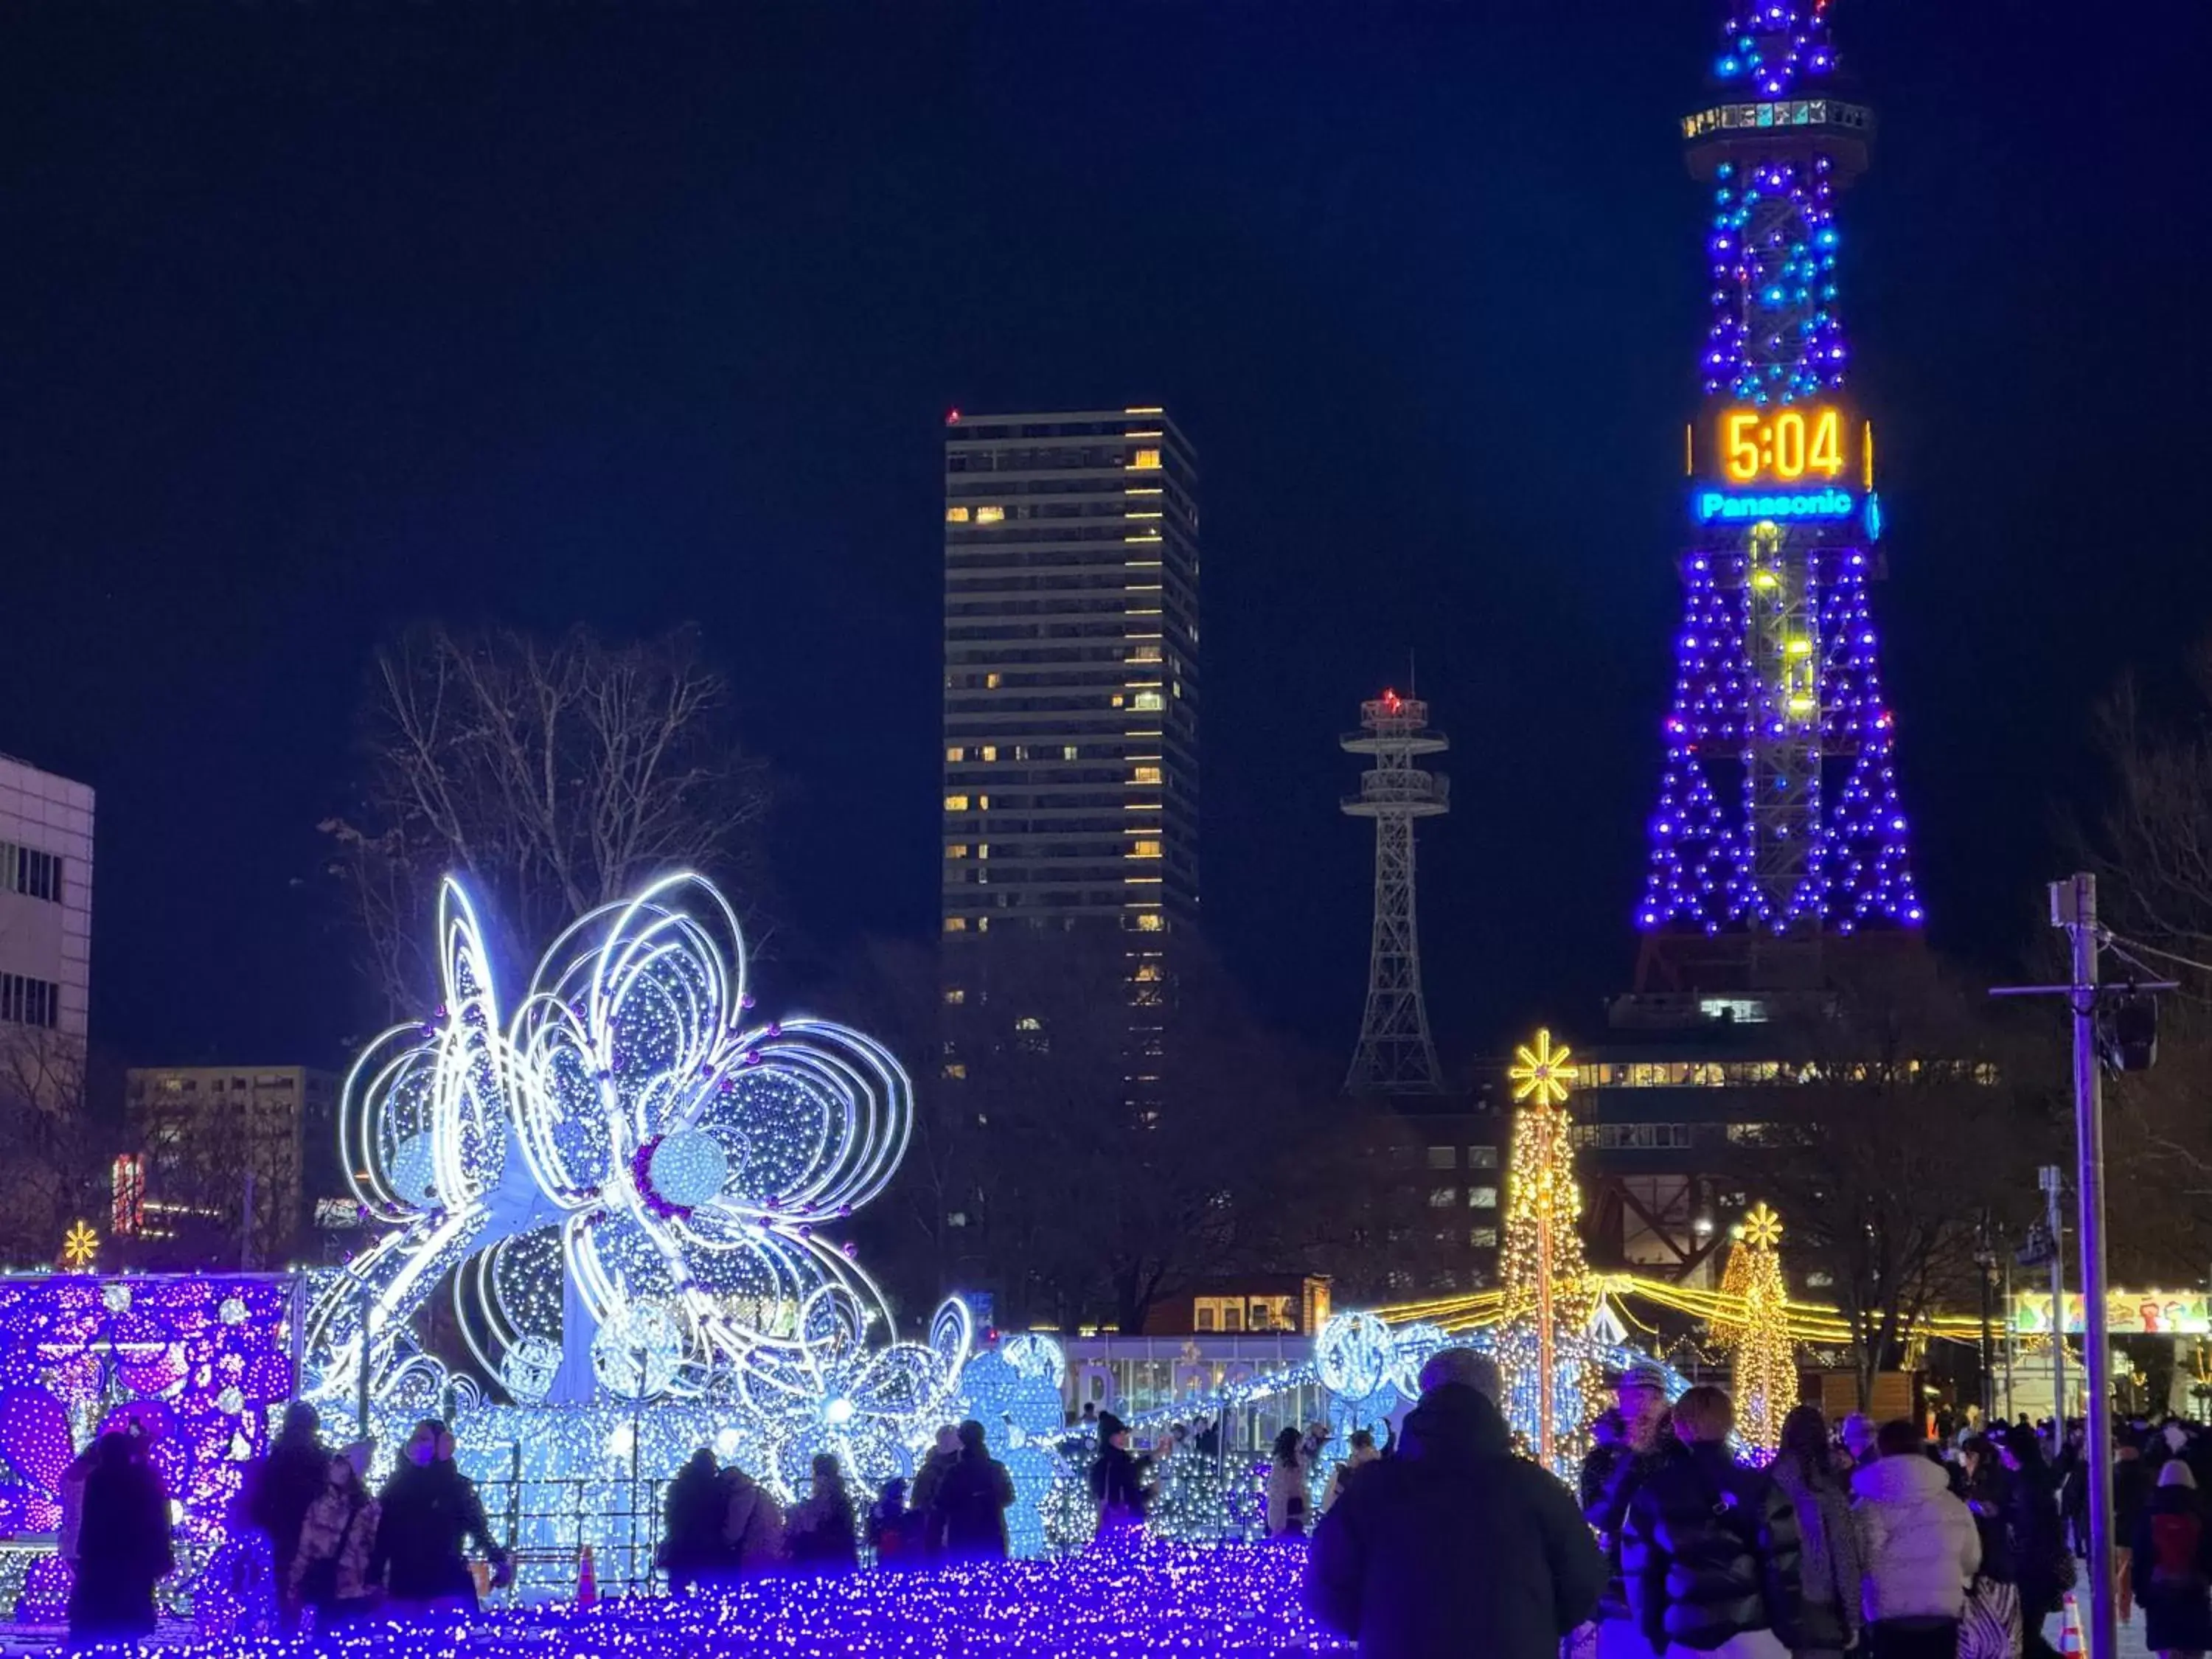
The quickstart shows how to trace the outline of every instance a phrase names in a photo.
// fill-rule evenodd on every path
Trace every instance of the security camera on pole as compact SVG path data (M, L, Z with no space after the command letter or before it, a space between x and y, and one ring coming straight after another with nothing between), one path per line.
M2147 1069L2156 1059L2156 1005L2149 994L2175 988L2173 981L2104 986L2100 983L2099 949L2108 940L2098 921L2096 881L2093 874L2081 873L2050 885L2051 924L2069 935L2071 969L2068 985L1993 988L1994 995L2064 995L2074 1011L2074 1067L2077 1150L2077 1229L2081 1249L2090 1537L2090 1659L2117 1659L2117 1620L2112 1573L2112 1433L2104 1204L2100 1059L2119 1072ZM2053 1410L2063 1423L2063 1299L2054 1296L2054 1375L2060 1391ZM2057 1237L2057 1182L2046 1170L2044 1188L2051 1197L2054 1248Z

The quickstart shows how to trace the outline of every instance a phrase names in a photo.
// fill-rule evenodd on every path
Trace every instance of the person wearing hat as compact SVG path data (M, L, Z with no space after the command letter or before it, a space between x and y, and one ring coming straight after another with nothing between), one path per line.
M1479 1651L1486 1659L1556 1659L1560 1641L1589 1615L1607 1572L1571 1493L1545 1469L1513 1454L1506 1423L1482 1382L1496 1387L1495 1369L1470 1349L1447 1349L1431 1357L1423 1370L1420 1403L1408 1418L1400 1454L1366 1465L1322 1516L1312 1540L1305 1583L1306 1604L1320 1623L1357 1641L1361 1659L1457 1659Z
M1656 1362L1640 1359L1621 1370L1613 1378L1620 1431L1617 1439L1600 1441L1586 1455L1580 1473L1579 1493L1584 1514L1605 1554L1610 1575L1597 1607L1599 1659L1650 1659L1652 1651L1632 1613L1622 1576L1620 1540L1630 1508L1640 1489L1660 1472L1687 1459L1688 1452L1670 1430L1667 1395L1667 1373Z
M511 1559L494 1538L475 1486L455 1466L455 1437L442 1420L424 1419L410 1435L402 1464L378 1494L380 1511L367 1581L382 1584L402 1612L477 1611L476 1584L463 1553L465 1543L475 1539L493 1565L495 1588L512 1582Z
M1113 1412L1106 1411L1099 1414L1099 1452L1089 1472L1090 1492L1099 1508L1098 1533L1101 1537L1140 1526L1151 1493L1142 1482L1137 1462L1128 1449L1129 1429Z

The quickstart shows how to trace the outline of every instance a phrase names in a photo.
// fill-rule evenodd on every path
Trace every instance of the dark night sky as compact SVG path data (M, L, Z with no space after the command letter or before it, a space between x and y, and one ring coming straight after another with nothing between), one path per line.
M1166 403L1200 448L1205 515L1206 902L1220 945L1273 1019L1348 1053L1364 969L1370 846L1334 806L1356 770L1334 739L1412 649L1453 752L1455 811L1422 841L1430 1003L1449 1054L1462 1056L1540 1013L1591 1030L1595 999L1625 984L1676 621L1680 435L1703 318L1700 210L1673 136L1711 55L1705 4L1252 3L554 4L52 3L9 9L0 75L0 746L100 789L94 1036L129 1058L334 1059L351 1000L313 826L343 799L353 702L374 641L414 615L631 631L697 620L787 788L774 836L787 976L811 988L862 933L928 935L936 903L940 423L944 410ZM2086 710L2126 663L2172 666L2212 616L2206 532L2209 133L2199 84L2212 21L2200 0L2115 8L1856 0L1838 7L1844 46L1885 123L1875 171L1846 203L1844 306L1885 463L1893 578L1879 596L1921 880L1938 945L2002 965L2036 927L2056 802L2092 788Z

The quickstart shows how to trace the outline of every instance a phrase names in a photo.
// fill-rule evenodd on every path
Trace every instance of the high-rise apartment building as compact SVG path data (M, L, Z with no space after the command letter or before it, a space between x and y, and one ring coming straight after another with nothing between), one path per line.
M93 866L94 791L88 786L46 773L0 755L0 1039L18 1038L13 1047L29 1049L64 1047L81 1059L88 1027L90 915Z
M197 1225L219 1239L244 1243L256 1266L279 1267L293 1258L309 1219L307 1208L314 1187L331 1184L324 1152L335 1146L339 1079L326 1071L297 1066L196 1066L128 1069L125 1080L126 1122L137 1150L116 1160L112 1230L118 1235L170 1236Z
M1043 932L1097 924L1126 929L1133 955L1157 957L1152 939L1194 921L1198 903L1198 554L1195 461L1189 444L1160 408L949 417L945 448L945 586L942 920L950 975L959 948L997 931Z

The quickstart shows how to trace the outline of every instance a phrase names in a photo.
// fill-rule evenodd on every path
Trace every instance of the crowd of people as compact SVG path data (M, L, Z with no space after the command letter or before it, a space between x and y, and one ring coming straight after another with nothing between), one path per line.
M2055 1659L2044 1632L2086 1557L2087 1464L2081 1427L2069 1425L2053 1458L2031 1424L1973 1423L1929 1443L1915 1423L1847 1417L1832 1430L1816 1406L1799 1405L1783 1421L1778 1452L1762 1468L1733 1455L1734 1403L1722 1389L1695 1386L1670 1402L1662 1368L1638 1363L1619 1374L1574 1492L1514 1448L1492 1360L1456 1347L1430 1358L1417 1405L1383 1443L1358 1430L1313 1505L1326 1425L1285 1426L1274 1440L1261 1493L1268 1536L1311 1539L1306 1593L1316 1618L1358 1642L1363 1659L1444 1659L1466 1653L1470 1632L1498 1659L1552 1659L1577 1632L1593 1638L1596 1659L1663 1659L1673 1650L1753 1659ZM367 1444L325 1447L312 1407L294 1403L267 1455L247 1467L234 1521L265 1538L281 1621L325 1629L363 1616L473 1613L479 1588L471 1544L498 1586L512 1571L442 1421L418 1423L390 1477L371 1492ZM805 1495L789 1507L745 1470L701 1448L667 1487L659 1565L678 1595L767 1573L841 1574L860 1566L864 1546L881 1568L1006 1558L1015 1485L975 1420L943 1426L911 1481L891 1480L863 1510L835 1455L814 1457ZM2123 1620L2142 1610L2148 1648L2176 1659L2212 1652L2212 1436L2191 1424L2131 1420L2115 1445L2113 1582ZM155 1630L156 1585L173 1568L169 1504L140 1425L103 1434L64 1471L60 1553L74 1571L68 1612L72 1643L135 1638ZM1189 1436L1139 1455L1126 1422L1091 1409L1075 1426L1103 1537L1142 1527L1164 1459Z

